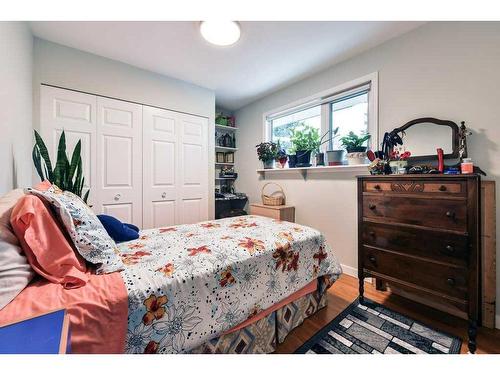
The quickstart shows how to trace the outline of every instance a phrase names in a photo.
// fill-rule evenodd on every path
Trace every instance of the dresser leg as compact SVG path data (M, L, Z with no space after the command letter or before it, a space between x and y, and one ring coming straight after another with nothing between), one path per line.
M364 304L364 277L361 273L359 276L359 300L360 304Z
M475 320L471 319L470 321L469 319L468 334L468 344L469 352L472 354L476 353L475 352L477 347L476 343L477 329L477 323Z

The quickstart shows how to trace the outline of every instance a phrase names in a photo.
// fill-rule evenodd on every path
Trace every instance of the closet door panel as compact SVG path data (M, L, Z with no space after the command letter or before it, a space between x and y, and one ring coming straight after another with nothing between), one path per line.
M97 159L97 176L98 180L96 192L98 197L96 211L112 215L123 221L142 227L142 106L127 102L112 99L97 97L97 142L98 146Z
M153 223L152 227L156 228L163 227L172 226L176 224L176 202L173 200L166 200L162 201L158 201L152 202L152 215Z
M123 221L128 223L133 222L129 219L133 218L133 205L130 203L125 203L123 204L105 204L103 207L103 214L109 215L118 218Z
M180 212L179 219L180 223L184 224L200 222L208 219L208 148L207 144L208 140L207 136L208 132L208 119L185 114L178 114L181 129L180 140L179 161L180 183L178 187L181 195L180 200Z
M144 154L143 161L143 194L144 228L153 228L177 224L178 208L178 192L177 188L178 180L178 146L179 124L175 112L144 106L143 111L144 134L143 145Z
M58 141L63 130L65 131L67 153L70 159L77 141L81 139L82 147L81 152L83 167L83 171L85 179L84 190L91 188L89 199L89 204L95 204L96 195L93 189L96 179L96 160L91 156L96 154L96 114L97 98L96 96L58 88L42 85L40 89L40 133L46 143L54 169L56 160Z

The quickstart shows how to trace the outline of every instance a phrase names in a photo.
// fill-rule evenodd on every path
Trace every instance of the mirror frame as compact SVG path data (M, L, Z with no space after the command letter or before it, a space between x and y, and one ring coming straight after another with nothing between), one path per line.
M458 125L454 122L449 120L443 120L431 117L425 117L412 120L408 122L402 126L394 129L393 132L396 133L400 133L413 126L423 123L430 123L434 124L438 126L449 126L452 130L452 153L444 154L444 159L452 159L459 158L459 129ZM437 160L437 153L433 155L411 156L408 160ZM404 146L404 140L403 143Z

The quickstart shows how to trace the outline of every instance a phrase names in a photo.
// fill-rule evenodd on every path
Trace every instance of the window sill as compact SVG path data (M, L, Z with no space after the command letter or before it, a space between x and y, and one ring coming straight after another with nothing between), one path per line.
M367 166L368 168L368 164L361 164L357 165L348 165L326 166L309 167L293 168L285 168L263 169L258 169L257 171L264 179L266 174L277 174L300 173L305 180L309 173L334 173L357 172L363 172L368 173Z

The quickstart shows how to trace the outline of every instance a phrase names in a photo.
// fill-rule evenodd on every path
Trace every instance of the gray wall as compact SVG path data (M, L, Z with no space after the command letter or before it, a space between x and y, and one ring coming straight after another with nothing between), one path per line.
M414 118L429 116L458 121L465 120L474 133L469 139L469 154L477 164L488 173L488 178L499 182L500 170L500 105L500 22L427 23L421 27L264 98L237 111L235 115L239 126L240 142L236 162L239 175L238 188L249 195L251 202L260 201L260 189L263 184L255 170L262 167L256 156L255 145L262 141L263 113L291 102L373 72L379 71L379 135ZM299 223L315 227L323 231L347 272L352 272L357 267L356 208L356 189L354 173L323 173L311 175L306 182L297 174L272 179L283 185L288 196L288 203L296 206L296 218ZM497 309L497 324L500 323L500 303ZM496 296L500 302L500 282Z
M0 22L0 101L1 105L0 116L0 195L16 187L25 187L31 185L31 175L32 97L33 38L27 25L22 22Z
M34 80L33 84L34 94L34 124L38 127L39 119L40 84L48 84L62 87L139 103L202 116L209 118L209 192L214 190L214 130L215 106L215 95L213 91L182 81L141 69L113 60L105 58L82 51L35 38L34 43ZM209 194L209 213L213 216L214 208L213 195Z

